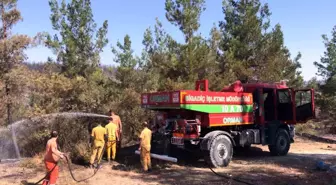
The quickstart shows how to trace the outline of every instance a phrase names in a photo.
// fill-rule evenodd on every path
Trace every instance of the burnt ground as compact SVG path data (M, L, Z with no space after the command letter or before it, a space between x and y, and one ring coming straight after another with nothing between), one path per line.
M268 184L281 185L299 185L303 184L326 185L336 185L336 172L320 171L316 170L316 163L321 160L326 163L336 165L336 143L330 143L319 141L314 141L313 138L296 137L295 143L291 147L289 154L286 156L278 157L270 156L267 146L253 146L249 151L236 153L228 168L214 169L218 174L236 178L257 185L264 185ZM146 174L142 173L138 155L133 155L136 146L125 148L119 152L118 161L111 164L103 163L103 166L94 177L86 181L78 183L73 181L67 168L64 161L61 165L60 177L57 184L64 185L106 185L110 184L125 185L165 184L170 185L181 184L185 185L192 184L220 184L243 185L244 183L238 182L218 176L211 172L202 160L192 163L187 163L182 161L177 164L167 163L153 159L153 171ZM0 163L0 185L19 184L29 184L37 181L44 176L44 169L40 159L34 158L28 163L23 161L15 163ZM93 170L84 167L84 166L72 164L76 179L83 179L93 174Z

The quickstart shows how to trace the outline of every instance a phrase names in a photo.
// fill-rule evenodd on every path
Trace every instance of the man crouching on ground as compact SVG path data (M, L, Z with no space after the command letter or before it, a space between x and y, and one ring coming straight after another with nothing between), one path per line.
M44 159L45 166L48 172L51 172L46 177L44 180L42 185L55 185L58 178L59 171L58 162L59 160L64 158L64 153L60 152L57 148L57 141L58 135L57 131L52 131L51 134L51 139L48 140L46 147L46 151Z
M148 128L148 123L146 122L144 122L144 127L145 127L142 131L139 138L140 138L140 144L139 149L140 153L141 161L143 168L144 171L146 172L151 170L151 160L150 156L151 144L152 131Z

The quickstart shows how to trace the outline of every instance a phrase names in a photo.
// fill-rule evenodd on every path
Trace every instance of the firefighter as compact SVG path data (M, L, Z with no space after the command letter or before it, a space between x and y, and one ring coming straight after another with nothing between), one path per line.
M58 162L59 160L64 158L64 153L60 152L57 148L57 141L58 135L57 131L52 131L51 134L51 139L49 139L46 145L46 152L44 157L44 161L46 169L48 172L49 173L44 180L42 185L55 185L58 178L59 171Z
M122 123L120 117L118 115L117 116L113 110L110 110L109 112L112 119L113 119L112 122L117 125L117 129L118 137L117 146L118 144L117 148L120 148L121 144L122 135L121 137L122 131Z
M105 143L106 135L106 129L103 127L102 127L100 123L96 126L96 127L92 129L91 137L93 141L93 145L92 149L93 149L90 161L90 168L93 168L93 164L97 155L98 167L100 167L100 164L99 166L102 156L102 154Z
M107 135L107 158L108 162L110 162L111 156L111 150L112 152L112 160L115 160L116 152L116 143L118 140L117 126L113 122L112 123L113 119L111 116L109 120L110 121L105 127Z
M152 131L148 128L148 126L147 122L144 122L144 127L145 127L142 131L139 138L140 138L140 144L139 149L140 153L141 161L143 168L144 171L146 172L151 170L151 160L150 156L151 144Z

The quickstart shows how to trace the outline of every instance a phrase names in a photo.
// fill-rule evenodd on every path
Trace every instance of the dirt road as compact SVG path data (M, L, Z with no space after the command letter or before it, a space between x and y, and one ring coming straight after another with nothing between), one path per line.
M214 169L217 173L229 175L256 185L264 185L268 184L281 185L299 185L303 184L326 185L336 185L336 172L325 172L315 170L315 163L320 160L336 165L336 144L331 144L316 142L300 138L296 138L296 142L292 145L288 156L282 157L270 157L267 147L254 147L246 153L236 154L228 167L223 169ZM202 161L197 162L191 165L179 164L165 164L159 161L153 161L155 167L151 173L145 174L139 172L140 165L137 158L129 159L110 165L105 163L96 176L84 182L78 183L73 181L67 168L63 164L58 182L61 185L108 185L112 184L123 185L132 185L159 184L173 185L181 184L185 185L192 184L221 184L242 185L245 183L240 183L220 177L215 175L206 167ZM38 181L44 175L42 163L38 169L34 169L23 167L21 163L0 164L0 185L19 184L27 184ZM73 165L76 178L81 179L92 175L93 170L80 166Z

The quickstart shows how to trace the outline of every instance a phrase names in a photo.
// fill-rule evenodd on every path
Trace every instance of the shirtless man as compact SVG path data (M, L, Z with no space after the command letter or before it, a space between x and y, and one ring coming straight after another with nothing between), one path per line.
M111 119L112 117L112 122L117 125L118 138L118 142L117 143L119 149L121 147L122 131L122 123L120 117L118 115L117 116L113 110L110 110L109 112Z
M60 152L57 148L57 141L58 135L57 131L52 131L51 134L51 139L48 140L46 147L46 151L44 159L45 166L48 172L50 172L50 173L44 180L42 185L55 185L58 178L59 170L59 168L57 164L59 160L64 158L64 153Z

